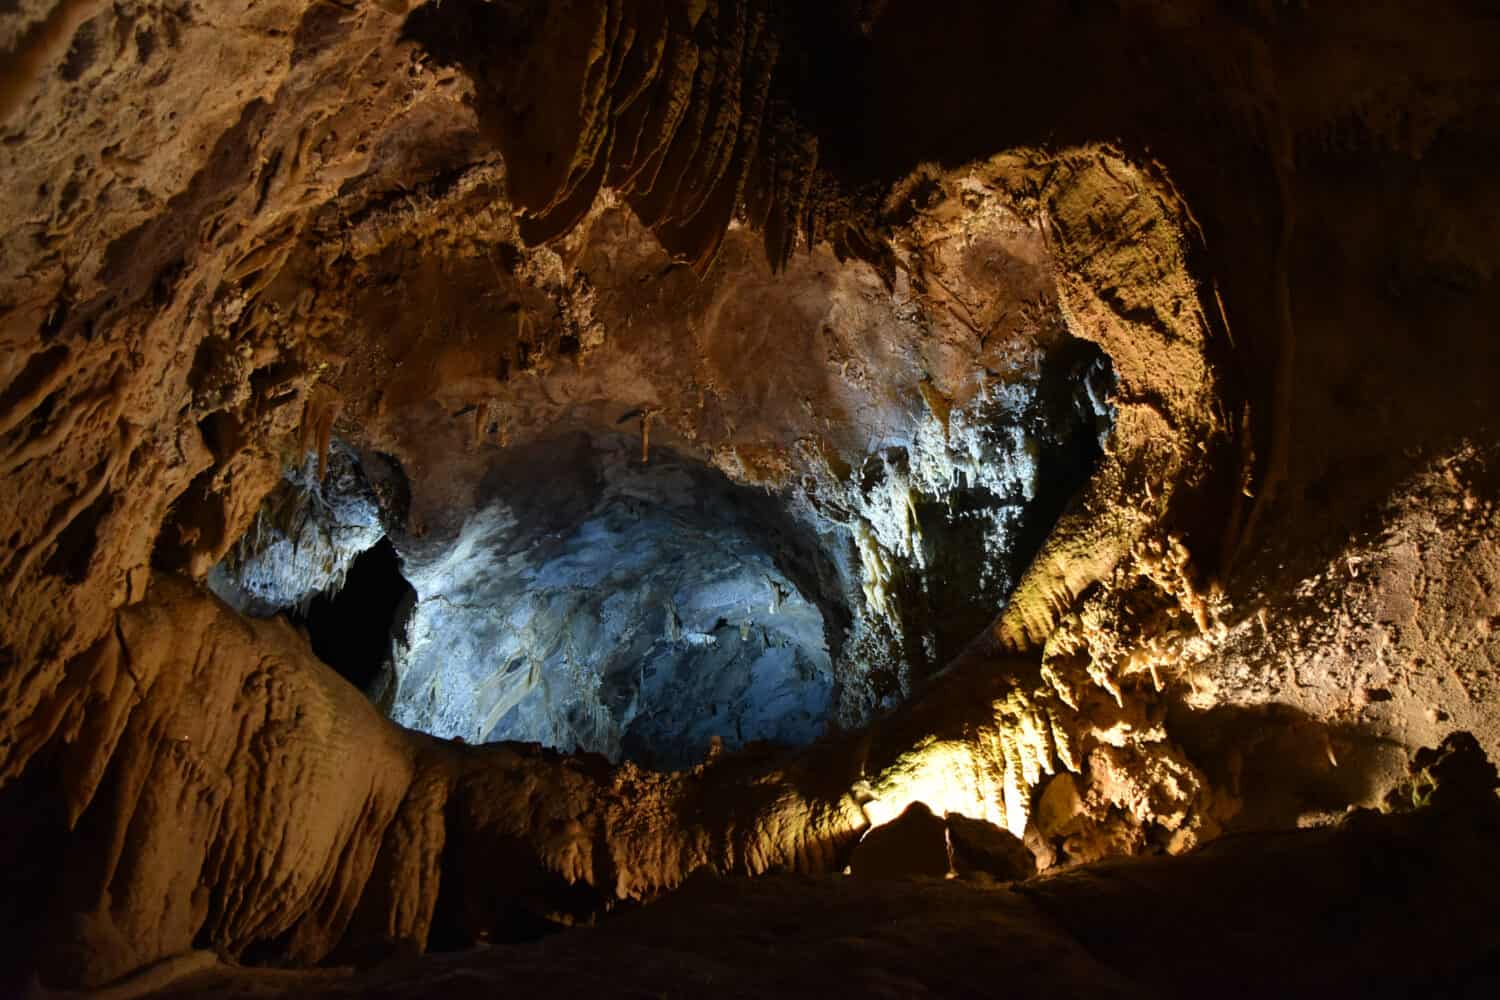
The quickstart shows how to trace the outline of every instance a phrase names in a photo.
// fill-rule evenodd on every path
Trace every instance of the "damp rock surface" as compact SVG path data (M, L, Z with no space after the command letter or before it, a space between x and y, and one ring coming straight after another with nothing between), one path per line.
M829 636L820 607L841 599L837 592L819 593L818 561L827 559L809 527L797 524L767 495L731 484L721 473L659 450L643 463L635 439L576 433L503 455L482 486L481 500L452 539L411 542L404 569L418 599L395 657L396 691L391 711L396 721L430 733L473 741L519 740L678 767L700 762L717 736L728 749L759 740L796 745L818 736L831 710L832 678Z
M262 618L288 609L304 610L317 595L340 590L356 557L372 547L385 535L377 500L362 476L356 457L345 445L334 447L331 458L308 457L289 466L282 481L266 500L245 536L207 576L208 587L238 612Z

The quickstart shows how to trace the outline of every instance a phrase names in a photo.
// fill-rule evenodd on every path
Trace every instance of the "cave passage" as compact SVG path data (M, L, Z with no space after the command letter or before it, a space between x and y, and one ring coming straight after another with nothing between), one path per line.
M289 619L306 629L314 654L362 690L371 691L391 660L392 638L404 625L401 612L409 613L416 592L402 575L399 557L389 539L384 537L372 547L358 554L350 565L341 588L317 594L303 609L293 608L287 612Z
M838 636L830 621L846 615L835 571L814 533L763 491L734 484L719 471L666 449L655 449L644 463L634 436L578 431L503 452L480 485L478 502L454 538L410 540L406 569L420 596L397 654L393 718L414 728L473 741L521 740L674 768L698 763L716 738L729 748L760 740L798 745L816 738L829 716Z
M643 455L640 434L587 423L487 453L434 523L417 528L383 483L402 476L388 461L335 441L321 478L312 457L287 473L248 533L208 579L218 594L246 615L284 614L307 631L313 651L405 727L469 743L517 740L670 770L696 765L715 746L809 744L833 721L855 725L905 700L922 679L941 669L993 620L1058 516L1089 477L1112 425L1112 367L1095 345L1070 338L1049 353L1030 378L997 383L940 427L934 417L918 417L908 433L882 440L848 476L776 490L743 485L700 457L660 444Z

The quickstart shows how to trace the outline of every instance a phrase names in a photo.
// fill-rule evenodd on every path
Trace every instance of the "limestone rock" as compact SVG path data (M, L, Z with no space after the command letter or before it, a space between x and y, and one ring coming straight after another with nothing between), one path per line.
M1034 819L1037 829L1046 837L1066 836L1074 831L1077 821L1084 813L1084 804L1078 790L1076 777L1070 772L1061 772L1050 779L1043 789Z
M896 819L868 831L856 848L850 862L851 876L867 879L947 878L951 869L947 839L947 824L922 803L914 802Z
M7 0L0 8L0 856L0 994L36 970L47 987L97 987L197 949L264 964L340 963L497 938L507 926L586 921L669 890L698 867L742 875L840 868L863 830L918 801L1022 829L1038 786L1062 768L1077 774L1042 795L1068 860L1189 847L1209 838L1223 786L1254 816L1269 787L1322 814L1379 798L1408 751L1466 729L1491 754L1500 746L1500 445L1494 418L1499 22L1479 0L1366 5L728 0L433 0L427 2ZM412 483L409 539L449 539L471 512L493 455L579 427L640 431L642 449L674 447L831 524L834 584L865 598L824 620L842 729L794 753L754 746L672 774L519 744L461 745L397 727L317 660L285 621L243 618L203 591L205 577L243 538L308 443L339 435L402 466ZM1391 836L1297 832L1133 865L1140 881L1102 873L1046 880L1075 934L1027 965L1087 996L1202 994L1236 970L1250 995L1464 992L1494 946L1462 955L1448 943L1493 925L1493 846L1443 815L1456 789L1490 793L1491 772L1468 756L1423 758L1433 811L1389 818ZM1210 708L1274 729L1254 708L1286 702L1312 718L1320 764L1295 773L1203 736ZM940 819L872 831L862 867L940 871ZM669 620L642 639L718 652L775 639L745 620ZM846 990L893 941L874 938L802 963ZM954 988L927 953L861 984L896 994ZM1322 937L1330 900L1359 907L1362 956ZM1058 374L1084 397L1054 394L1087 433L1053 435L1039 388ZM936 883L945 914L982 943L1026 922L977 923ZM341 568L321 540L296 574L321 589ZM794 605L780 576L753 593L755 609ZM1077 446L1074 480L1057 474L1048 436ZM1070 369L1081 341L1109 363ZM596 651L609 643L582 628L568 642ZM1142 907L1145 883L1173 905Z
M962 878L1001 881L1023 880L1037 874L1037 860L1022 840L1006 830L990 823L949 812L947 819L947 829L954 871Z

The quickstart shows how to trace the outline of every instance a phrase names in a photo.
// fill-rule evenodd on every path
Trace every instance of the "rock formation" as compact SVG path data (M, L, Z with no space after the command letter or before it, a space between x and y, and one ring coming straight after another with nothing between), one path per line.
M1491 408L1500 198L1488 153L1500 136L1500 18L1470 0L1341 11L1304 3L792 3L787 0L407 0L160 3L26 0L0 6L0 589L0 909L7 927L0 984L41 989L410 992L422 976L530 983L556 962L580 990L641 938L702 950L697 924L743 929L779 910L854 933L803 986L849 981L896 993L974 987L928 970L942 932L974 945L998 927L1019 942L975 965L1005 976L1034 948L1060 983L1117 993L1483 990L1495 958L1482 936L1494 792L1479 755L1500 753L1500 437ZM1043 872L1009 887L842 878L925 815L915 868L1005 880ZM1306 960L1301 973L1244 953L1250 925ZM862 938L881 912L942 915L932 928ZM1400 947L1423 958L1382 983L1371 972ZM1398 928L1401 906L1444 911L1426 926ZM749 969L743 948L724 943L713 968ZM636 970L642 989L671 986L666 965ZM465 951L597 923L532 946ZM687 962L680 981L704 987L718 972ZM775 962L745 982L786 990Z

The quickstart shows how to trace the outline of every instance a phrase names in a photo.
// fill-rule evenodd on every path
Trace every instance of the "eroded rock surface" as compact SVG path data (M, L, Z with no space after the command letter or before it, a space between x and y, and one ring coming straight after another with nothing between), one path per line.
M1382 802L1414 749L1463 726L1493 755L1498 748L1492 339L1495 293L1500 23L1472 2L1370 7L931 3L609 2L152 4L27 0L0 8L0 571L0 910L8 927L3 981L94 987L199 948L251 964L357 961L529 933L656 897L705 867L724 874L839 871L861 834L919 804L1009 829L1048 867L1131 853L1188 853L1222 831L1326 823L1352 805ZM337 439L360 456L384 533L422 587L489 498L479 490L496 464L566 433L614 434L777 496L795 518L833 530L841 603L769 560L801 597L743 661L712 622L662 612L662 634L714 636L697 664L749 669L788 636L822 692L821 638L835 732L795 753L754 746L671 774L508 744L466 746L399 728L320 660L287 620L242 617L203 588L214 566L281 565L259 611L326 589L376 526L298 505L340 479ZM1293 961L1269 963L1209 931L1265 886L1228 841L1206 852L1138 862L1182 908L1141 908L1138 879L1099 869L1046 882L1041 906L1073 936L1037 942L1081 991L1218 988L1225 964L1254 971L1246 992L1340 987L1375 978L1305 906L1274 910ZM1423 955L1405 990L1473 982L1483 958L1446 959L1476 908L1436 904L1413 931L1409 903L1429 886L1490 892L1450 870L1484 854L1463 829L1420 822L1271 838L1281 896L1361 901L1379 953ZM501 692L460 736L515 735L623 749L643 678L593 728L566 724ZM871 985L944 987L920 946ZM1127 935L1145 911L1150 942L1193 928L1169 960ZM661 735L683 756L711 732L672 721ZM249 542L270 512L296 553ZM777 908L776 888L735 887L736 906ZM1403 866L1436 842L1442 882ZM618 647L586 634L601 679ZM595 553L576 530L557 552ZM854 947L836 971L870 966Z
M493 496L467 519L454 539L404 540L406 573L418 596L396 656L392 718L415 729L474 742L511 739L682 768L701 762L715 739L731 750L759 739L800 746L819 736L832 708L832 647L840 637L819 606L846 615L835 571L808 528L795 524L762 495L734 486L719 473L658 450L643 464L635 439L574 433L521 449L491 470L483 488Z

